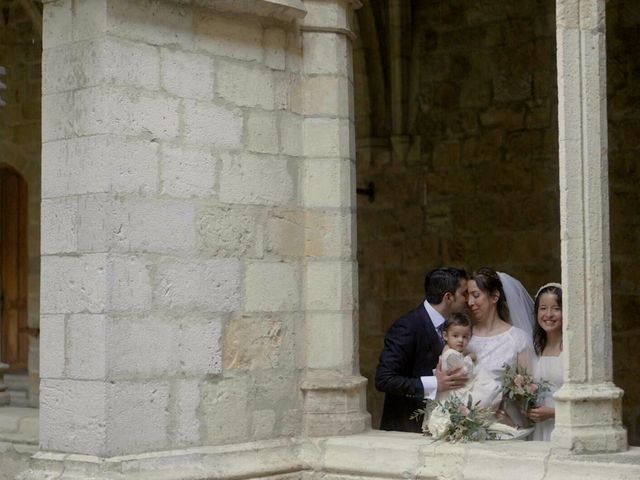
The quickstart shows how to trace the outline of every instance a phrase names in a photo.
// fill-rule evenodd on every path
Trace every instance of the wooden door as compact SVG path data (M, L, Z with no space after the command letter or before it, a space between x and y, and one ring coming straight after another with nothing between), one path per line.
M27 267L28 263L27 244L27 185L23 178L13 169L6 167L0 167L0 308L1 340L0 345L2 362L9 364L11 373L27 370L28 348L27 301Z

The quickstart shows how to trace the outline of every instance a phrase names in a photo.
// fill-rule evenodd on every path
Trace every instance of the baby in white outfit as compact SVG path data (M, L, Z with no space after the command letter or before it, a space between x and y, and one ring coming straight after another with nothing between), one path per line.
M466 403L469 393L473 387L475 378L474 355L466 353L466 348L472 335L472 324L468 316L462 313L454 313L446 322L443 329L443 337L446 343L441 356L441 362L443 370L447 372L462 367L463 372L468 376L468 380L464 387L444 392L439 392L436 397L436 401L443 401L455 395L462 399Z

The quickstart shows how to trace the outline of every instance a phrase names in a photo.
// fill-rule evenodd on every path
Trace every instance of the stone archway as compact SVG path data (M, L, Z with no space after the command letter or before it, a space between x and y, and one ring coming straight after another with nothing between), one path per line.
M385 330L395 318L416 305L422 296L421 285L425 270L443 263L475 268L486 264L517 274L532 293L546 281L561 279L561 249L555 8L556 2L464 2L452 0L443 2L400 2L400 12L389 2L366 1L358 12L360 43L355 50L357 161L358 187L375 186L375 200L358 196L358 239L361 370L368 379L368 405L376 425L383 396L371 385ZM630 106L638 90L627 73L635 69L633 39L637 32L638 12L629 2L608 2L607 31L609 102L609 162L610 166L614 353L616 382L625 386L624 413L632 444L640 442L637 432L637 382L631 375L628 334L635 338L633 321L639 296L633 278L636 252L629 240L637 235L637 196L631 185L637 182L637 170L633 166L637 119ZM417 155L403 155L389 117L402 117L402 125ZM393 61L401 65L400 93L393 102ZM401 48L391 49L394 35L400 38ZM402 33L394 32L393 25L402 24Z

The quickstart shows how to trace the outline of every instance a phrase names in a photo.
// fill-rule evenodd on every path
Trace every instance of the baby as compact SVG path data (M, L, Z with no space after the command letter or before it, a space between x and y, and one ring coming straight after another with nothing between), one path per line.
M460 397L465 403L474 383L474 366L475 354L467 354L466 348L472 335L472 324L468 316L462 313L454 313L446 322L443 328L443 337L446 343L441 356L442 368L447 372L460 367L469 378L465 386L457 389L444 392L439 392L436 397L436 401L443 401L454 395Z

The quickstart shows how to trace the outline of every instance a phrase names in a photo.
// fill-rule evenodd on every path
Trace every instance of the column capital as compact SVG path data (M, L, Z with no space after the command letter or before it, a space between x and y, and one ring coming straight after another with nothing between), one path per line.
M353 40L355 36L353 30L353 11L361 7L362 5L359 0L305 0L305 4L308 13L302 21L301 26L302 31L337 33L346 35Z

